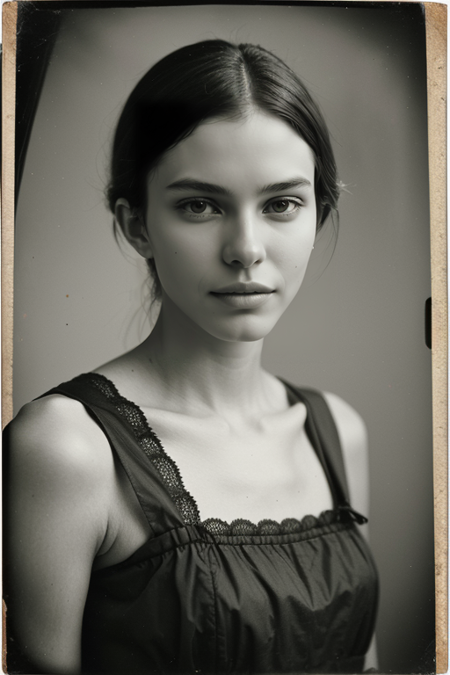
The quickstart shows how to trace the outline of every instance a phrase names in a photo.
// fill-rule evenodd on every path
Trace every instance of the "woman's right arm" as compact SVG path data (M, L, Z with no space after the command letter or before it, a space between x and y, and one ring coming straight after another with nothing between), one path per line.
M113 462L105 437L80 403L62 396L52 395L25 406L10 427L6 478L5 563L7 614L17 646L32 668L31 672L67 674L78 673L81 665L81 630L83 614L93 560L104 542L108 528L108 509L111 480L114 470Z

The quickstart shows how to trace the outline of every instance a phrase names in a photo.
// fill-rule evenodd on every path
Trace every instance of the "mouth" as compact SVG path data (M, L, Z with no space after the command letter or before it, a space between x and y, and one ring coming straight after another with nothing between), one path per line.
M264 291L242 292L225 292L221 291L223 292L211 292L212 295L219 296L223 295L224 296L242 296L263 295L269 295L275 292L276 291Z
M274 289L257 282L236 282L238 283L231 284L211 292L214 295L244 295L267 294L275 293Z
M274 289L269 288L260 284L252 283L246 284L235 284L223 288L217 291L211 292L211 295L223 303L235 309L248 310L257 308L266 303L275 292Z

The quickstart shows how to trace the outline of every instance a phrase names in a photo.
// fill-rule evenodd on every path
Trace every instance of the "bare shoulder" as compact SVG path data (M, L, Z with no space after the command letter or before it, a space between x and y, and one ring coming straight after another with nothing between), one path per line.
M81 450L89 441L94 442L103 437L103 433L80 402L60 394L54 394L35 400L23 406L10 425L11 438L25 440L29 443L38 444L43 440L52 448L56 445L60 446L70 440L70 447L74 444Z
M343 450L350 460L353 455L367 455L368 451L367 440L367 431L365 423L360 414L348 403L345 400L333 393L324 392L325 398L330 408L337 427L341 442L343 443Z
M340 397L328 392L324 392L324 396L329 406L335 421L341 443L349 488L351 503L354 508L367 516L369 507L369 462L367 430L363 418L354 408Z
M63 479L65 488L88 490L95 484L104 484L105 471L113 469L113 460L107 439L81 403L67 397L55 394L34 401L24 406L9 426L7 443L10 467L24 474L34 475L34 482L41 477L52 484Z

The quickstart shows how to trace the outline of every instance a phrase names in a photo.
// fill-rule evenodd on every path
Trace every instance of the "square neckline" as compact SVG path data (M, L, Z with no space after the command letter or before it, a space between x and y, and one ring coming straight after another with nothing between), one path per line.
M344 510L356 522L368 522L365 518L352 509L346 500L339 499L335 483L329 471L324 453L316 431L311 407L300 391L282 379L277 377L286 390L289 406L301 401L307 407L307 416L305 422L305 430L312 447L318 458L329 486L333 501L333 508L322 511L318 516L308 514L299 519L294 517L286 518L280 521L265 518L256 522L243 518L238 518L228 522L221 519L212 517L202 520L196 499L186 488L177 463L167 452L162 442L142 410L137 404L122 396L114 383L105 375L95 372L91 372L80 375L74 379L78 381L86 380L91 387L99 391L123 421L129 426L138 445L158 472L175 506L179 512L184 525L197 525L213 535L268 535L293 534L342 520Z

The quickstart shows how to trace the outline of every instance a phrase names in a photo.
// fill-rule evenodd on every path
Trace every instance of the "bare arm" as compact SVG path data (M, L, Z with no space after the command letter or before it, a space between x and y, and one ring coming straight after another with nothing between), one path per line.
M348 483L350 502L354 509L369 518L369 464L367 430L363 419L351 406L338 396L330 393L324 393L325 397L333 414L341 443ZM374 635L365 660L365 668L378 668L376 645L376 640ZM360 526L362 533L369 540L368 524Z
M104 541L108 525L108 475L113 469L111 456L105 450L105 438L81 404L61 396L51 396L25 406L11 426L5 532L8 612L15 639L35 672L67 674L79 673L82 618L93 559Z

